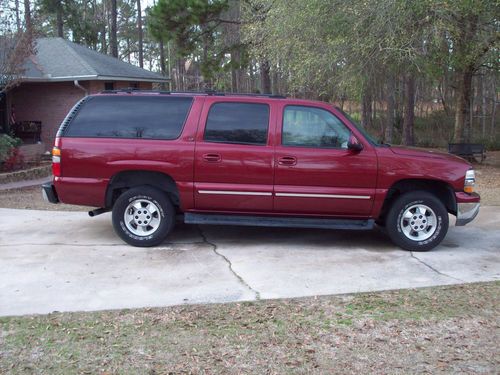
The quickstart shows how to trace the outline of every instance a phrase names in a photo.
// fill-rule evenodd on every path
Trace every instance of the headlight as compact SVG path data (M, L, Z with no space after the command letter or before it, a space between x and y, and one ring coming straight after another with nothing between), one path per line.
M471 169L466 172L464 186L464 192L469 193L473 193L475 184L475 174L474 170Z

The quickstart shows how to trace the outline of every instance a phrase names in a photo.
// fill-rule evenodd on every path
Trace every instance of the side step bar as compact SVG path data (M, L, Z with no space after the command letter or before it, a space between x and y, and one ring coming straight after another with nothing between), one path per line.
M188 224L202 224L225 225L255 226L274 227L312 228L332 229L353 230L369 230L373 228L374 224L374 219L363 220L349 219L334 219L287 217L255 216L228 215L212 214L184 213L184 222Z

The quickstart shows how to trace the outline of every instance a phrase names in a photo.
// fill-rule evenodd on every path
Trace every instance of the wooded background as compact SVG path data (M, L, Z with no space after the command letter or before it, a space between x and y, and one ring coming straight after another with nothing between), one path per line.
M4 82L22 73L16 70L21 54L32 51L31 43L37 36L59 36L172 78L169 90L181 91L210 89L231 92L273 93L332 102L359 119L367 129L385 142L438 147L450 142L483 142L491 149L500 149L498 119L500 56L500 2L496 0L349 0L115 0L0 0L1 37L17 42L17 47L9 50L10 65L0 66Z

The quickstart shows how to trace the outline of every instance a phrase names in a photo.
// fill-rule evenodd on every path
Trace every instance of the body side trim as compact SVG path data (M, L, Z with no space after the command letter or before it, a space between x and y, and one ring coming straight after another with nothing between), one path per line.
M351 195L329 194L319 194L297 193L276 193L274 194L278 197L294 197L317 198L323 198L346 199L371 199L371 196L359 195Z

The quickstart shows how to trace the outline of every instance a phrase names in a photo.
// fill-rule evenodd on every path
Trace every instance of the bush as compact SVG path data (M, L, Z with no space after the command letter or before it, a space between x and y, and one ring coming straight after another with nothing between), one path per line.
M22 156L19 151L19 147L22 142L20 139L10 136L6 134L0 134L0 166L1 170L6 171L11 171L20 168L22 165L23 160Z

